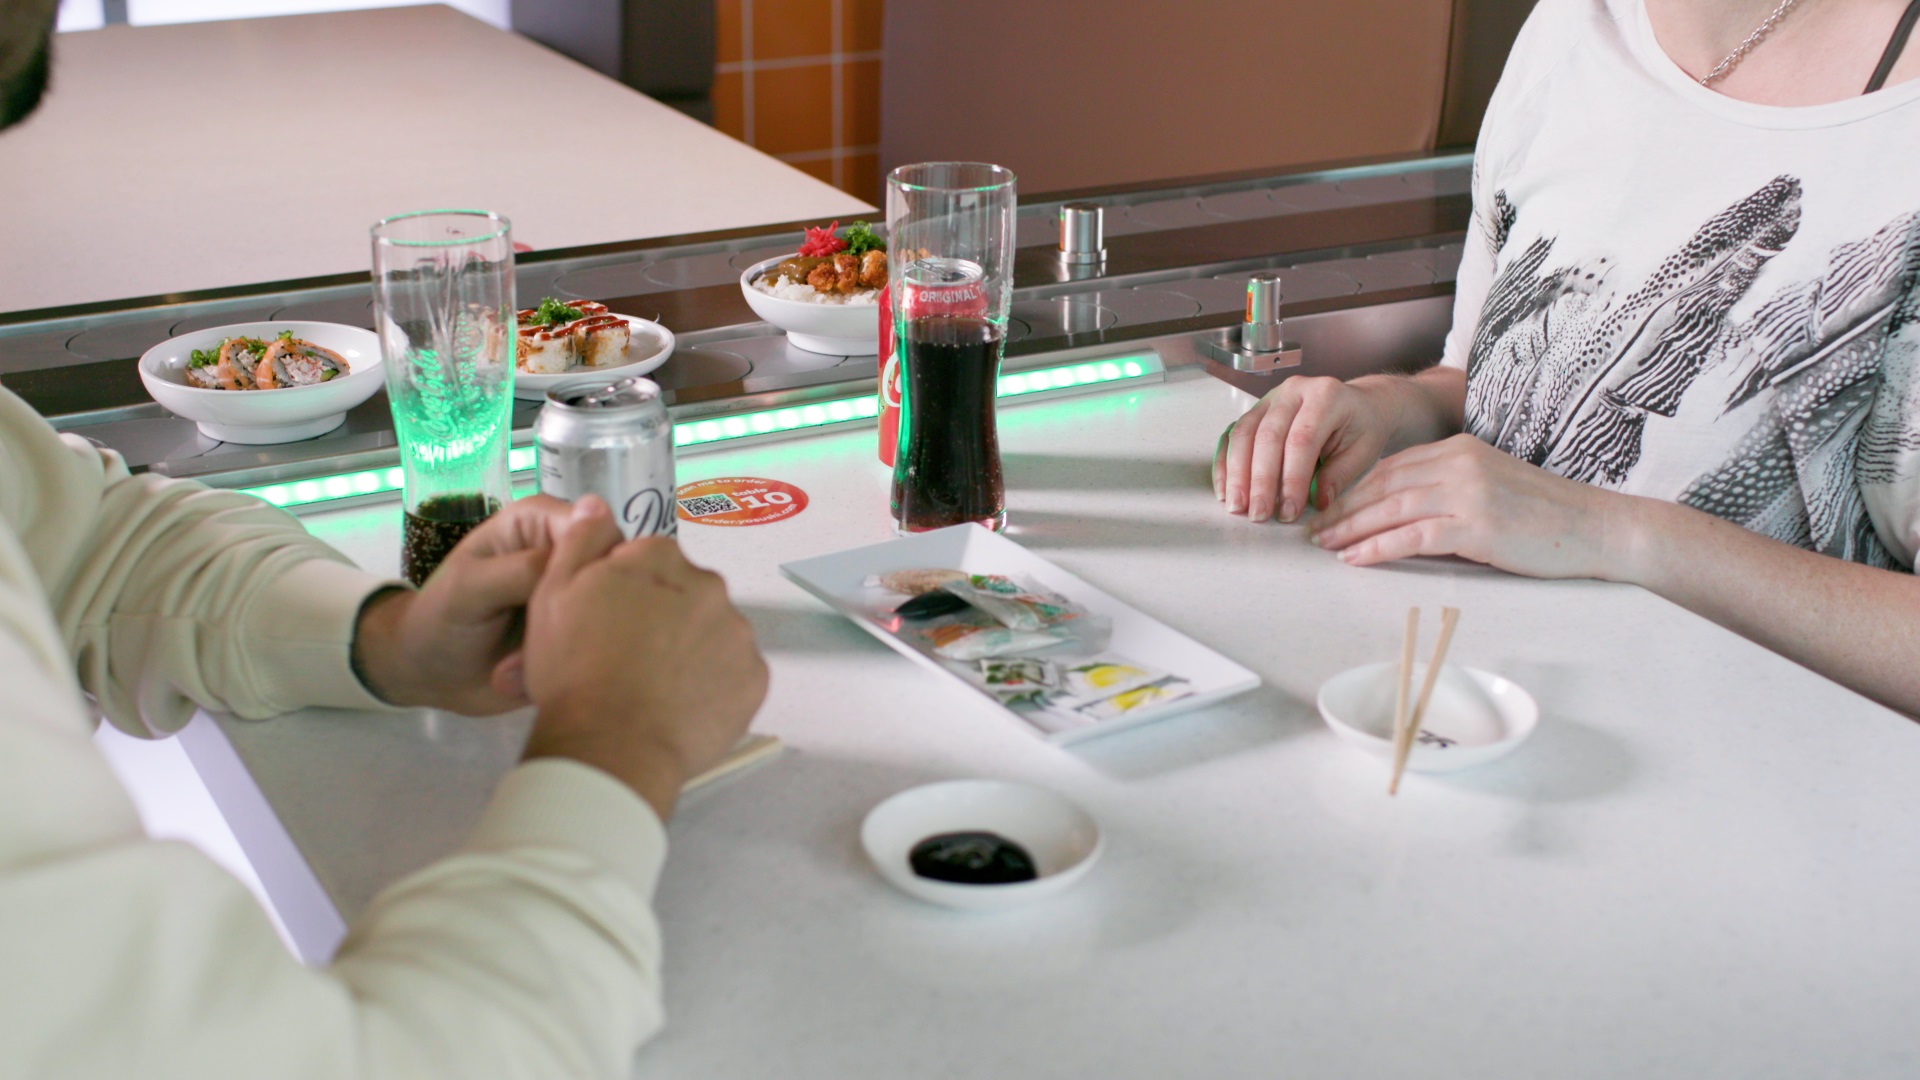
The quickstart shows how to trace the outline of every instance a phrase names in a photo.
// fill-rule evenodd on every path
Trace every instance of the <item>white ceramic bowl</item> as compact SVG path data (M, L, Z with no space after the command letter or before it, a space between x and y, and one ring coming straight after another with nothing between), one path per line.
M202 434L219 441L248 444L286 443L320 436L341 425L347 411L367 400L384 385L378 338L369 330L329 323L298 321L273 321L232 324L180 335L147 350L138 363L141 379L154 399L173 414L195 421ZM229 337L244 336L270 339L285 331L339 353L348 363L349 373L319 384L262 391L234 391L207 389L188 385L184 373L193 350L214 347Z
M1012 907L1057 895L1086 875L1103 846L1096 822L1084 809L1054 792L1026 784L988 780L958 780L923 785L889 797L868 814L862 828L862 843L880 875L908 895L951 908L978 910ZM1020 845L1033 859L1039 876L1031 881L997 885L969 885L922 878L912 871L908 856L915 845L933 835L971 831L989 831Z
M1408 771L1433 773L1453 771L1488 762L1511 753L1532 734L1539 722L1539 708L1530 694L1506 678L1476 669L1445 663L1437 681L1416 742L1408 758ZM1362 751L1390 763L1392 756L1391 736L1398 663L1382 662L1350 669L1323 683L1318 695L1318 711L1335 734ZM1417 700L1427 664L1415 663L1409 700Z
M787 332L789 340L795 347L818 353L849 356L874 355L878 352L878 304L820 304L778 298L755 289L750 282L789 257L784 255L756 263L743 272L739 283L748 304L760 318Z

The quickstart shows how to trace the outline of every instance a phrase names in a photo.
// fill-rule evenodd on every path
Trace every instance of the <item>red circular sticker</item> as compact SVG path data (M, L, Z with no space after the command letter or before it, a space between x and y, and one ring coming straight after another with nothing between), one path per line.
M725 477L680 485L675 494L679 520L706 525L725 526L748 526L780 521L798 514L807 506L808 500L804 490L780 481L749 477Z

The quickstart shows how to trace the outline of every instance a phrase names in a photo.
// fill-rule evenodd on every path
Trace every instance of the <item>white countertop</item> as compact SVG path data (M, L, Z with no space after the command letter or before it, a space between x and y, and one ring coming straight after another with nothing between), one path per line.
M681 480L746 473L797 483L812 501L795 519L756 528L682 527L689 554L725 573L772 663L772 694L756 726L786 740L786 756L686 799L671 825L673 855L657 902L666 933L668 1030L639 1057L636 1077L1908 1077L1920 1069L1920 937L1912 902L1920 893L1920 730L1906 720L1638 589L1590 582L1538 583L1451 561L1353 569L1307 544L1300 529L1224 515L1205 482L1205 451L1246 399L1211 379L1196 379L1003 410L1012 538L1259 672L1267 685L1227 704L1060 750L884 647L778 576L777 563L887 539L887 473L873 460L871 429L684 458ZM334 904L353 913L380 884L454 846L514 753L524 721L308 714L223 730ZM867 866L856 836L863 814L885 796L923 781L968 776L1017 778L1058 788L1092 810L1109 841L1103 861L1077 889L1046 905L1003 913L951 913L900 896ZM1311 704L1320 682L1351 665L1394 657L1406 605L1464 609L1451 658L1510 676L1537 695L1545 716L1533 741L1505 761L1446 777L1413 776L1388 800L1383 767L1334 739ZM310 527L377 571L396 566L399 508L391 504L309 516Z
M53 88L35 116L0 139L0 313L367 270L371 223L395 213L440 207L474 207L501 211L514 222L514 239L539 250L873 212L865 203L526 39L437 6L78 32L56 38Z

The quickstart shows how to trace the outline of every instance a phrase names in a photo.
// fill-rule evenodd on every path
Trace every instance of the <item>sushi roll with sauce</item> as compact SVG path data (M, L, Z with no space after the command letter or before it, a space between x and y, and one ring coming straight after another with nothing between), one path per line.
M571 324L572 331L578 340L581 362L590 367L616 366L623 363L630 339L630 326L622 316L611 314L595 314Z
M576 365L609 366L619 363L627 347L629 332L625 318L610 314L605 304L584 300L564 302L547 297L535 308L517 312L519 350L516 364L521 371L531 374L559 374Z
M267 389L314 385L347 374L349 366L338 353L310 342L294 338L289 334L283 334L269 348L253 371L257 389Z
M532 374L556 374L564 372L576 362L578 341L566 326L520 325L518 332L518 348L517 365L520 370Z

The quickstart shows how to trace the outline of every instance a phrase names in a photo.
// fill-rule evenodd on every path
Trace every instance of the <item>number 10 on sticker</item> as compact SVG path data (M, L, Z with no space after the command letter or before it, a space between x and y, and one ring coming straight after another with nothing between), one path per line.
M682 484L675 493L677 516L682 521L715 526L742 526L766 524L787 519L804 510L808 501L805 492L795 486L781 481L750 477L728 477Z

